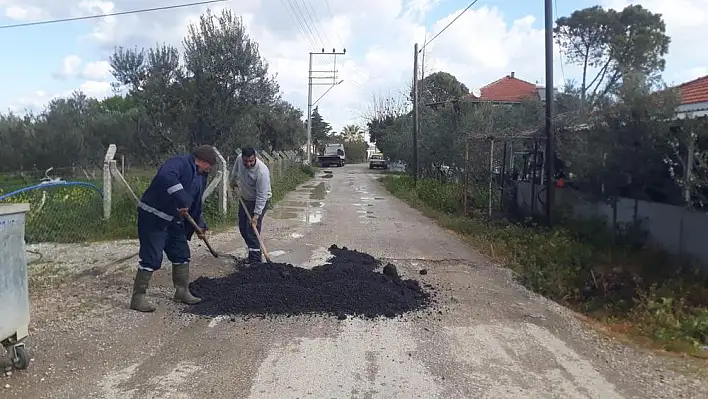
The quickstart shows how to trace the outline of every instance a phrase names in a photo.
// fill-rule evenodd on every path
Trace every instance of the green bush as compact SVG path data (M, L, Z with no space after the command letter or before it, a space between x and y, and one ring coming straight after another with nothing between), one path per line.
M316 172L314 167L310 165L306 165L304 164L300 166L300 171L310 177L314 177Z
M568 219L560 226L549 229L529 223L518 224L461 216L459 210L459 186L420 179L416 188L410 176L388 175L381 179L386 189L435 218L444 226L460 233L478 249L502 262L516 272L519 282L528 288L560 303L605 321L616 320L630 323L635 331L658 340L669 350L696 350L699 346L708 344L708 278L694 265L681 262L665 254L638 249L646 239L646 234L633 225L618 227L613 236L605 223L597 220L582 221Z

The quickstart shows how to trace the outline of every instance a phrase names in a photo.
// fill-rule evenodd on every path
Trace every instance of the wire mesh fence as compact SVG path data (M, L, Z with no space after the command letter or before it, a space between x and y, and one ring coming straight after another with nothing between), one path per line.
M122 175L131 190L113 181L111 193L111 216L107 221L104 217L103 178L101 173L72 173L70 168L51 171L39 179L40 172L29 173L23 172L5 174L0 182L0 203L30 203L30 211L27 216L26 231L26 240L28 244L43 243L73 243L117 239L137 238L137 204L133 193L139 198L149 185L157 169L149 167L132 167L122 169ZM274 200L278 200L313 175L312 170L303 166L299 157L293 153L272 154L261 152L261 159L269 166ZM218 195L214 193L205 199L203 210L205 219L211 228L236 224L237 205L234 198L229 198L227 212L221 209ZM218 173L211 173L208 184L218 177ZM228 164L230 169L233 164L233 159Z
M403 161L412 175L414 163L419 180L415 188L415 195L438 210L470 217L502 218L525 222L529 216L576 225L586 222L604 225L612 240L633 234L638 242L650 243L674 253L689 254L708 261L708 249L691 237L708 235L708 222L704 210L708 201L708 155L708 122L706 118L679 117L657 105L628 100L611 105L587 115L575 111L558 114L554 119L555 154L547 156L542 102L495 104L459 100L420 108L417 163L412 156L413 117L406 113L370 124L376 129L377 145L390 159Z
M88 184L69 184L55 185L51 184L29 186L8 197L4 197L0 203L29 203L31 207L26 219L26 241L30 243L53 242L75 242L88 241L102 238L107 232L108 226L102 222L102 195L99 187Z

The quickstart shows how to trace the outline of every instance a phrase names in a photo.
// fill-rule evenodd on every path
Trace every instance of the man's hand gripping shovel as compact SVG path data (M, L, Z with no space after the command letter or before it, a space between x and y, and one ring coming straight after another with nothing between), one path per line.
M190 214L184 211L183 215L187 220L194 228L198 236L205 244L212 256L216 258L223 256L237 262L238 260L234 255L228 254L220 254L213 248L208 240L204 231L196 222Z

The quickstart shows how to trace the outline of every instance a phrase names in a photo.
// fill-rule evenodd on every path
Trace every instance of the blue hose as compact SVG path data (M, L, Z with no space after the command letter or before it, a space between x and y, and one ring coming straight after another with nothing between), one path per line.
M0 195L0 201L3 201L13 196L26 192L49 187L77 186L81 186L89 188L94 190L98 192L102 199L103 197L103 193L101 189L96 185L84 182L74 182L60 181L58 182L39 184L22 188L9 193Z

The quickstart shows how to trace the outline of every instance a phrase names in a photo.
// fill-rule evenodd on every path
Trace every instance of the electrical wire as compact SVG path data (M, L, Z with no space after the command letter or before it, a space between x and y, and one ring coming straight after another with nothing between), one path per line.
M565 84L566 77L565 79L564 65L565 61L564 60L562 49L559 48L560 63L561 75L563 79L563 80ZM558 7L557 0L554 0L555 10L556 17L558 17Z
M321 25L321 23L318 15L316 11L312 6L311 2L307 2L303 0L300 0L303 4L305 11L311 22L316 33L320 39L320 40L324 47L326 41L328 47L332 47L332 44L326 34L326 31L323 30L324 33L320 34L320 30L317 25Z
M300 34L310 45L313 48L317 47L315 41L308 35L306 30L300 19L293 8L292 4L289 0L286 5L286 0L281 0L281 2L288 13L291 19L298 29Z
M433 41L448 28L458 19L473 6L480 0L474 0L461 12L449 23L440 31L432 38L423 45L421 49L419 49L419 53L422 52L425 47Z
M43 25L78 21L85 20L98 19L107 17L118 16L142 13L175 9L189 7L211 4L230 1L231 0L207 0L203 1L179 4L174 5L157 7L141 9L111 13L90 15L86 16L48 20L22 23L7 25L0 25L0 29L7 29Z
M325 0L326 7L329 14L333 22L335 18L333 14L328 0ZM339 43L339 47L344 47L344 43L339 35L338 31L336 30L335 29L335 34Z

